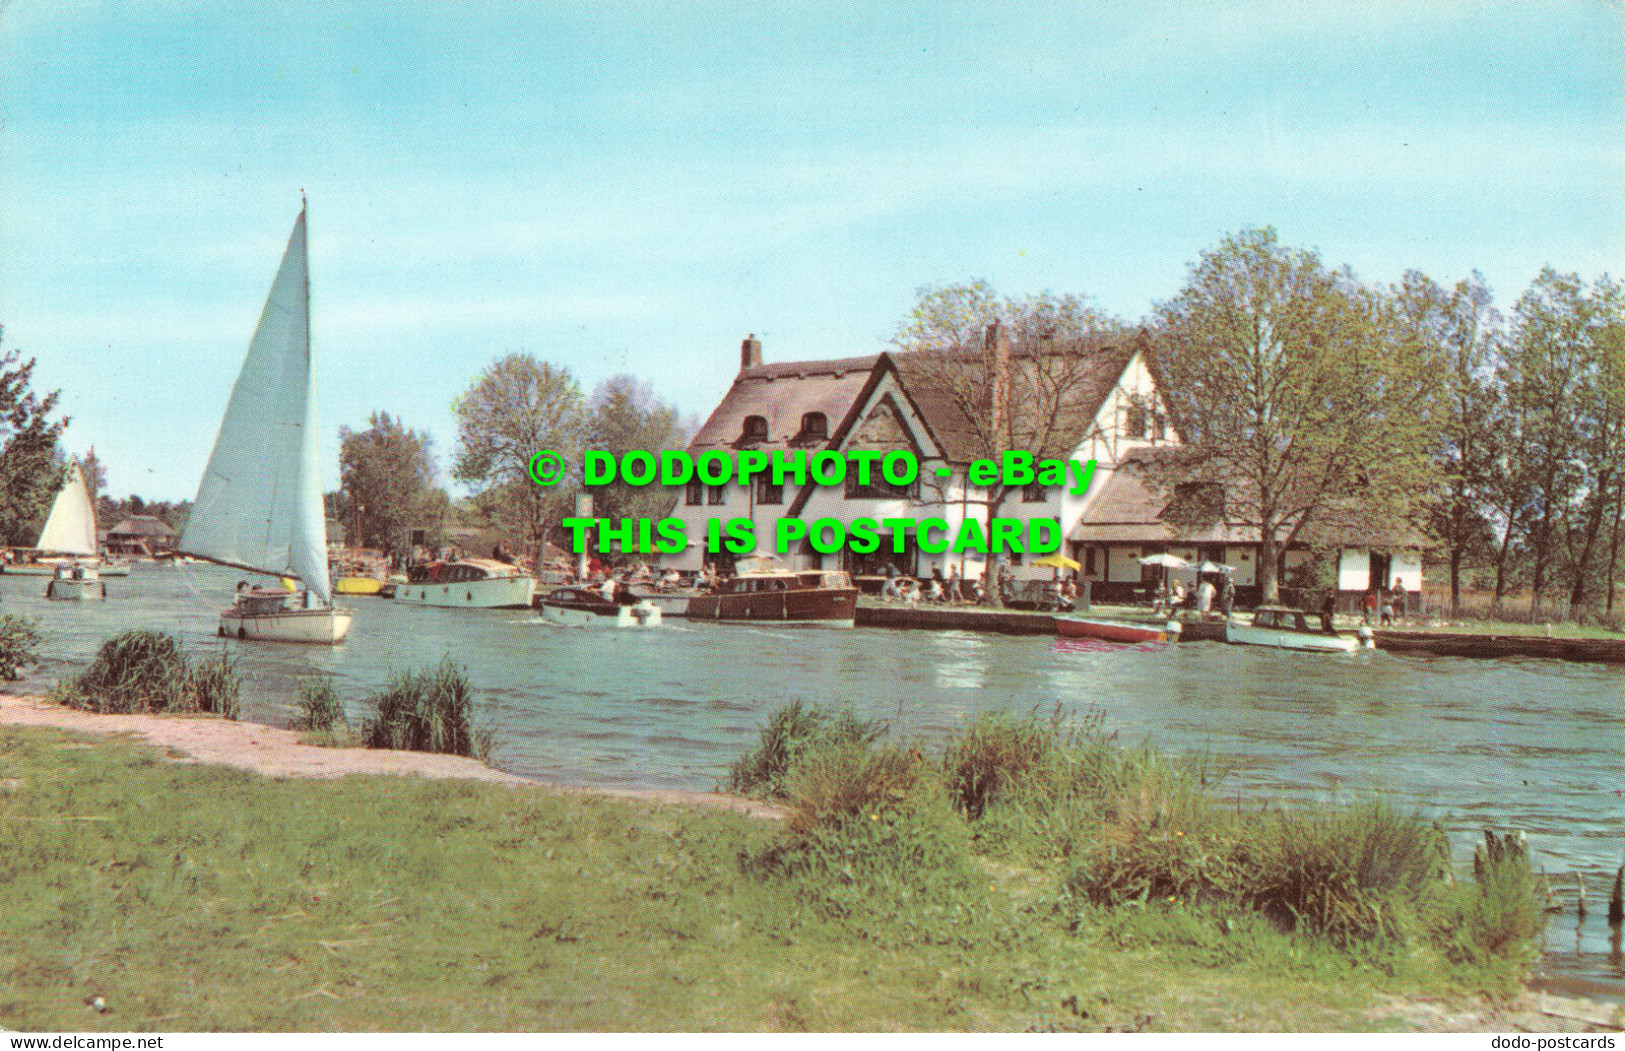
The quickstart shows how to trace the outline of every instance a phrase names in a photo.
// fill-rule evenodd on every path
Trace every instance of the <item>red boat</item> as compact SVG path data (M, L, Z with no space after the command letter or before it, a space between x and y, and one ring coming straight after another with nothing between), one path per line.
M1095 639L1124 643L1164 642L1169 640L1169 632L1163 628L1150 624L1097 620L1068 616L1058 616L1053 619L1058 634L1065 637Z

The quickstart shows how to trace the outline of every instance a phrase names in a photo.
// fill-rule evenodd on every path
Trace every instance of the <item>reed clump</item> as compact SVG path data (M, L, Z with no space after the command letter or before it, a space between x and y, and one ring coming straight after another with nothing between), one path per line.
M24 668L39 663L38 652L44 641L37 618L7 614L0 616L0 680L15 681L20 678Z
M820 906L847 916L856 909L843 887L883 888L885 901L921 901L954 888L979 896L966 874L981 866L1010 866L1052 882L1057 908L1116 909L1153 906L1267 923L1288 936L1315 938L1338 951L1389 951L1382 946L1421 946L1434 957L1468 965L1513 966L1527 957L1542 916L1522 843L1489 836L1472 884L1452 882L1448 838L1438 825L1380 804L1294 810L1217 805L1208 760L1122 745L1101 729L1101 720L992 713L978 717L949 739L936 760L887 738L883 728L794 704L773 714L756 749L735 765L729 787L781 785L791 812L780 842L742 861L750 872L796 879ZM967 900L943 898L937 905L959 909ZM832 725L849 728L844 737L828 733Z
M318 674L302 678L299 683L295 701L300 714L293 721L293 729L309 732L328 733L342 733L348 730L348 722L343 701L330 675Z
M760 732L758 745L732 765L725 783L728 790L737 793L784 799L791 795L790 772L821 753L847 746L865 749L882 735L885 727L879 722L859 719L849 709L832 713L815 706L806 706L798 699L774 711Z
M105 714L168 713L194 714L203 713L236 719L239 711L241 681L234 659L227 652L189 662L172 636L148 631L130 631L106 641L85 671L59 681L48 694L48 699L65 706Z
M372 714L363 720L362 737L368 747L449 754L488 760L493 746L491 731L475 725L473 714L476 692L466 672L447 657L431 669L409 671L392 676L386 688L366 699Z

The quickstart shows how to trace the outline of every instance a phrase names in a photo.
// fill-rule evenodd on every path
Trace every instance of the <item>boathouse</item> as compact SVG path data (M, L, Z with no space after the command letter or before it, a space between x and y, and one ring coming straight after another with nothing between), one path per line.
M121 521L107 531L105 543L109 554L117 556L152 556L173 550L179 535L158 517L146 515L134 515Z
M823 519L942 518L953 534L967 518L1050 519L1065 537L1064 548L1100 601L1141 599L1152 581L1137 559L1160 551L1231 566L1241 602L1256 601L1257 529L1221 513L1206 525L1190 526L1169 511L1187 484L1165 466L1178 450L1178 435L1159 394L1146 331L1105 338L1047 342L1037 348L1015 349L994 325L979 349L896 352L829 360L766 364L754 335L743 341L736 380L688 448L694 457L712 450L839 451L911 449L920 463L920 480L900 488L872 478L869 486L777 486L760 477L749 486L689 484L672 513L684 520L690 547L662 563L697 570L708 559L727 569L728 556L706 556L701 542L708 518L751 519L760 551L772 551L775 524L782 518ZM1342 522L1310 522L1280 558L1280 582L1289 588L1316 557L1336 557L1338 590L1352 606L1368 587L1401 584L1413 594L1420 592L1423 538L1407 524L1374 530L1350 518ZM965 468L987 448L990 429L1039 456L1097 461L1092 483L1085 493L1034 485L1010 491L992 508L988 490L969 484ZM883 534L879 552L820 555L804 544L787 556L795 568L841 568L859 575L880 574L888 563L907 575L928 576L934 568L973 579L988 567L983 555L922 552L915 536ZM1052 391L1053 408L1022 403L1016 392ZM965 383L986 392L978 399L965 397ZM1217 496L1211 483L1200 484L1206 498Z

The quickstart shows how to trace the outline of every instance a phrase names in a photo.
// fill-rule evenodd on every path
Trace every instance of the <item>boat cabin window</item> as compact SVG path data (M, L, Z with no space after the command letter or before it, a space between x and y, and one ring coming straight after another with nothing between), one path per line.
M1256 614L1253 626L1267 628L1277 627L1276 615L1276 611L1270 610L1261 610Z

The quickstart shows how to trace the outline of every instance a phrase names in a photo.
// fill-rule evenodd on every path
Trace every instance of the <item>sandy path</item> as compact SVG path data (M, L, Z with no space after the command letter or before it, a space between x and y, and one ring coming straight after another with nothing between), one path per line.
M44 703L34 698L0 695L0 724L48 727L99 735L129 735L145 743L170 751L176 761L230 766L276 778L332 778L353 774L456 778L531 787L563 792L717 808L771 820L783 817L778 809L752 800L720 794L671 790L604 790L548 785L485 766L476 760L453 756L360 748L328 748L301 744L298 732L247 722L237 722L208 717L140 715L99 715Z

